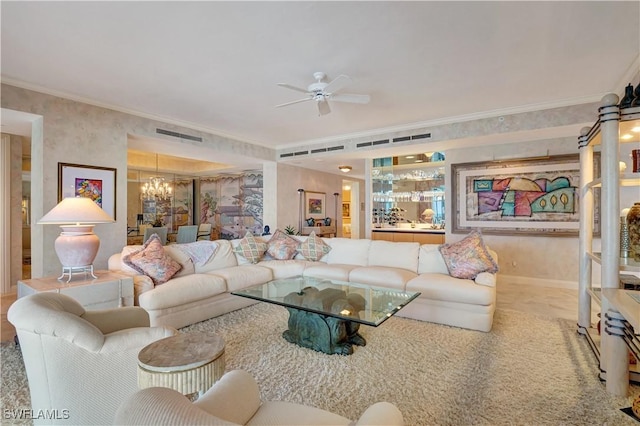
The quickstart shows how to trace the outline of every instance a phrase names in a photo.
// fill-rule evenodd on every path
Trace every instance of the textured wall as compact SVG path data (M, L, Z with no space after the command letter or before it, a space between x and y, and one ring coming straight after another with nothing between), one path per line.
M578 272L578 237L564 237L484 235L485 242L498 253L501 279L517 282L538 282L542 280L550 286L577 288ZM451 164L473 162L490 161L494 159L521 158L549 155L578 154L577 134L575 138L562 138L514 144L451 150L447 151L447 182L451 179ZM466 234L454 234L448 233L445 240L449 243L463 239ZM447 211L451 211L451 188L449 184L446 191Z
M294 227L299 230L299 221L300 217L299 213L300 199L297 189L304 189L305 191L324 192L327 204L326 213L328 217L335 218L335 213L336 201L333 193L342 193L342 177L338 175L328 173L314 172L310 170L279 163L277 166L277 208L278 214L276 227L282 229L289 225ZM342 223L341 212L341 205L338 214L337 229L341 230ZM339 197L337 202L341 203L341 198ZM272 229L275 229L272 224L264 223L271 225Z
M11 177L11 187L10 191L11 197L11 212L10 216L11 238L11 252L18 255L11 255L11 263L10 282L14 285L22 276L22 211L21 207L22 197L22 139L20 136L10 135L9 140L11 145L10 149Z
M120 250L126 243L127 209L127 151L128 135L148 136L158 139L168 139L155 133L158 127L178 132L196 135L203 138L203 159L215 160L215 158L204 158L214 151L233 156L246 156L265 161L275 160L275 153L271 149L144 118L3 84L1 102L3 108L26 112L42 116L42 136L32 138L32 204L35 221L57 204L58 190L58 162L92 165L117 169L116 223L97 225L95 231L102 243L94 264L97 269L105 269L110 255ZM59 233L59 227L35 225L33 233L32 262L32 272L34 277L60 274L60 264L53 249L55 239ZM182 141L188 144L192 141Z

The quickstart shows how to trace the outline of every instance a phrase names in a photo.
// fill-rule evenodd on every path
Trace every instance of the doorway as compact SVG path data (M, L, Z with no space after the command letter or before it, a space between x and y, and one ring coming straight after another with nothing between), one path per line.
M359 239L360 237L360 184L358 181L344 180L342 182L342 235L344 238Z

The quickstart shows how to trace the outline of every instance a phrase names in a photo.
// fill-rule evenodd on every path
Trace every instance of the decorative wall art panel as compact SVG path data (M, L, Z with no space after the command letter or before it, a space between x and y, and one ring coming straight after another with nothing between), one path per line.
M116 169L96 166L64 163L58 163L58 202L67 197L85 197L90 198L108 214L115 220L116 218Z
M243 237L248 231L255 235L261 235L263 228L263 176L259 173L248 173L237 176L220 176L213 178L200 179L200 223L211 223L218 233L221 239L234 239Z
M479 229L484 233L574 236L578 234L579 220L579 185L580 175L579 158L576 154L541 158L457 164L452 164L452 208L456 216L452 226L453 233L466 233L473 229ZM595 214L594 233L599 234L599 210ZM599 155L593 159L599 165Z

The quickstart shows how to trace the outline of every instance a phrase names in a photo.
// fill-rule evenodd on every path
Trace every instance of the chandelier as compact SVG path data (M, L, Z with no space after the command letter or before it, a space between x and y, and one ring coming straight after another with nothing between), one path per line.
M149 178L149 182L144 183L141 188L141 198L144 200L166 200L172 198L172 189L168 182L166 182L164 177L157 176ZM156 174L158 174L158 156L156 153Z

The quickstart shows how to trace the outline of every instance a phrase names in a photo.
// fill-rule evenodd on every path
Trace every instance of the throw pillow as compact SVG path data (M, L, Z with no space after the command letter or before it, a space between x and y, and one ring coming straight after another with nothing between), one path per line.
M171 279L182 267L172 257L165 253L160 237L154 233L147 241L140 250L127 255L121 260L126 264L140 273L149 276L156 285L164 283Z
M441 245L439 249L443 257L451 276L456 278L467 279L474 279L479 273L484 272L494 273L498 272L498 267L483 241L481 234L477 231L473 231L459 242Z
M297 240L278 229L273 235L268 242L268 246L267 253L276 260L287 260L291 259L295 256L297 249L300 244Z
M302 254L305 259L313 261L318 261L331 250L331 247L324 242L320 237L316 236L315 232L313 230L308 238L304 242L299 245L298 251Z
M248 231L245 236L241 239L238 245L234 248L234 252L242 256L252 263L257 263L263 256L267 249L267 243L261 242L255 239L253 235Z

